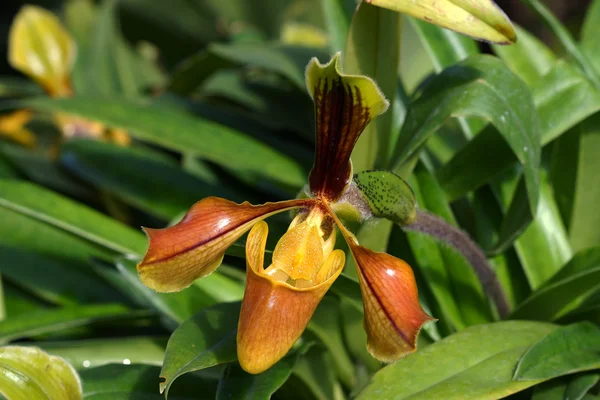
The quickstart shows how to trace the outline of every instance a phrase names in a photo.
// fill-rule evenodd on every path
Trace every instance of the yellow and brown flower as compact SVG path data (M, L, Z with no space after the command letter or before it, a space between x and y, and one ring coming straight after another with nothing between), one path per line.
M420 307L414 276L410 267L403 261L384 253L377 253L359 245L355 237L343 224L333 210L351 182L352 177L351 152L360 134L369 122L387 109L388 104L374 82L369 77L345 75L339 69L340 57L338 53L328 64L323 65L313 58L306 69L308 90L315 104L317 146L314 164L309 176L309 198L285 201L254 206L248 203L237 204L221 198L210 197L197 202L177 225L164 229L145 229L149 239L149 248L144 258L138 265L139 278L150 288L163 292L181 291L195 280L211 273L219 266L228 247L250 229L246 244L247 280L237 331L238 359L242 367L250 373L259 373L269 368L287 353L305 329L320 301L342 271L345 263L345 252L335 249L337 230L341 231L356 261L363 299L369 352L380 361L390 362L416 349L417 335L423 324L432 319ZM264 267L264 253L268 232L267 217L291 209L297 210L296 216L274 249L271 266Z

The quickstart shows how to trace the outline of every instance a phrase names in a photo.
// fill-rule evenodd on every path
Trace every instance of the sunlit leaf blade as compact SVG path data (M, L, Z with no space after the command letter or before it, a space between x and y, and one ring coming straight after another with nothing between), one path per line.
M249 136L238 131L217 123L196 117L166 106L150 106L146 104L124 100L91 98L81 98L54 100L39 98L33 100L28 100L27 104L33 107L50 111L62 111L101 122L111 127L121 128L130 132L133 136L179 152L194 153L206 159L230 168L250 172L259 176L264 176L279 182L298 187L304 184L306 174L294 160Z
M514 374L514 379L521 382L530 380L549 379L565 374L596 369L600 368L600 328L589 322L582 323L561 327L553 331L530 347L520 360Z
M559 61L546 75L537 82L533 89L534 98L540 126L541 136L541 144L546 145L572 127L600 109L600 94L578 70L564 61ZM469 191L481 186L512 163L516 162L516 157L509 147L495 129L488 127L472 140L438 171L437 176L451 200L459 198ZM489 152L489 148L493 148L494 152Z
M246 372L236 363L230 363L225 370L219 384L216 399L219 400L234 399L255 400L268 400L289 377L298 358L298 354L290 354L282 359L265 372L257 375L253 375Z
M514 73L530 86L534 85L540 78L550 71L557 59L553 52L542 42L526 30L516 25L518 41L510 46L493 46L494 51L507 65Z
M167 338L151 336L102 338L78 340L44 341L35 342L31 344L41 348L51 354L63 358L73 365L77 370L102 366L108 364L133 364L137 363L158 366L162 365ZM158 382L158 372L156 376Z
M482 0L475 2L471 0L445 0L441 1L429 0L422 0L418 2L403 0L368 0L369 3L413 16L423 20L467 35L477 39L496 43L509 44L516 41L516 34L510 21L502 11L490 0Z
M113 257L115 253L62 230L14 211L0 207L0 240L0 244L10 247L18 248L24 251L32 251L67 261L74 267L86 265L91 257L105 259ZM45 240L39 240L42 236Z
M84 326L99 321L107 321L132 317L136 317L136 313L131 311L125 306L118 304L99 304L95 305L75 306L66 307L59 309L53 309L41 310L29 313L0 322L0 343L7 343L16 339L25 338L48 333L57 332L70 328ZM137 316L147 316L148 312L137 312Z
M555 320L579 305L584 298L600 288L600 248L594 248L577 254L554 276L548 282L533 293L515 309L511 317L515 319Z
M445 70L428 83L420 96L416 98L407 116L407 122L403 127L396 147L395 160L395 168L406 162L445 121L449 117L476 117L490 121L498 130L524 167L529 198L529 208L535 214L539 191L537 173L540 161L540 132L531 94L519 79L507 69L501 61L488 56L475 56ZM507 86L514 88L510 91L505 90Z
M352 154L352 160L355 171L359 171L374 168L377 157L382 165L387 165L390 155L389 146L391 146L392 125L396 108L396 92L399 80L397 70L400 54L400 37L401 30L400 15L394 12L373 6L365 2L361 2L355 13L349 30L343 55L343 71L349 74L359 74L368 76L375 80L382 93L390 101L390 106L387 112L370 123L363 132Z
M600 44L597 39L598 38L600 23L600 1L593 0L587 9L581 30L581 39L580 44L581 50L587 57L595 68L598 73L600 73Z
M523 353L535 342L556 329L554 325L532 322L511 321L470 327L384 368L375 374L371 382L359 395L357 399L386 398L420 400L439 398L451 399L463 399L494 400L522 390L539 382L539 380L522 382L512 380L514 369ZM398 379L402 376L411 376L410 380Z
M48 399L77 400L82 400L82 391L80 379L73 367L64 360L55 356L51 356L37 348L29 347L8 346L0 348L0 394L11 400L44 400Z
M142 254L146 246L143 235L115 220L81 204L42 187L30 183L14 181L3 181L0 185L0 206L43 222L105 247L113 251L124 253Z
M600 74L593 68L592 64L586 56L580 49L569 31L550 10L547 5L539 0L524 0L524 3L530 6L541 19L545 22L569 56L570 56L596 88L600 89Z
M564 61L559 61L533 88L534 98L539 117L542 142L544 146L574 125L600 110L600 92L580 71L570 64Z
M163 380L160 385L160 391L168 394L170 387L178 377L188 372L200 370L236 360L236 335L240 303L222 303L213 307L202 310L179 326L169 340L162 369L160 375Z

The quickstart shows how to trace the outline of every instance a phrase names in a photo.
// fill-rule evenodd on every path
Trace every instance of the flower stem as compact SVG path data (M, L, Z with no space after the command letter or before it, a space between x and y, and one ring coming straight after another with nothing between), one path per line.
M492 300L496 307L499 315L501 319L505 319L510 312L510 307L505 294L495 274L484 253L478 245L463 231L456 227L451 225L441 218L422 210L418 209L416 220L411 224L401 226L405 230L419 232L427 234L435 238L458 251L471 265L488 297Z

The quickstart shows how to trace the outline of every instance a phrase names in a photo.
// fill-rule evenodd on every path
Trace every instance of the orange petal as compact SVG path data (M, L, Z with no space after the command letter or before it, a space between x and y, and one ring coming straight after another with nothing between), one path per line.
M246 202L239 204L217 197L208 197L193 205L181 222L171 227L163 229L144 228L150 242L146 255L137 267L140 278L145 285L159 292L175 292L189 286L194 280L207 275L214 271L221 263L225 250L247 231L256 222L276 213L293 208L306 207L314 204L315 200L307 199L286 201L255 206Z
M365 312L365 328L367 332L367 348L374 357L383 362L392 362L415 350L417 337L423 324L434 319L425 313L419 303L417 288L413 272L409 265L403 261L385 253L378 253L358 245L351 240L348 240L354 257L356 261Z
M254 226L248 237L246 248L247 260L247 282L238 325L237 342L238 359L243 369L250 373L257 374L268 369L285 355L299 338L309 322L319 302L342 271L346 255L340 250L335 250L329 255L322 269L332 272L323 282L308 288L299 288L291 286L263 273L264 250L268 231L267 223L261 222Z

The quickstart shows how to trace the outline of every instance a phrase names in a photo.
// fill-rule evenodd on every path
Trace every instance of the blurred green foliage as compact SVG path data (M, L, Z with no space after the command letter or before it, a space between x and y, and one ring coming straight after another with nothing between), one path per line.
M353 19L353 0L101 0L35 1L59 16L77 43L78 54L72 77L74 98L48 98L35 84L0 63L0 107L3 118L24 107L35 112L26 128L35 135L36 147L28 148L0 134L0 340L5 344L39 347L70 362L80 373L84 399L163 398L158 389L170 384L169 398L316 399L374 398L449 399L598 399L600 296L600 140L598 117L600 109L600 2L547 2L569 22L565 26L540 1L497 2L524 27L517 27L519 41L508 48L484 44L427 23L377 8ZM486 253L513 312L503 322L468 262L454 250L425 235L405 231L387 221L373 220L356 229L360 242L408 261L415 271L422 306L440 321L423 328L417 352L384 367L366 352L359 289L350 265L331 289L296 348L269 371L256 376L244 373L236 363L235 338L238 304L244 289L243 242L229 249L222 268L177 294L157 294L139 282L134 263L144 254L146 242L139 226L163 227L176 222L196 200L213 195L259 203L294 197L301 191L312 162L314 143L313 106L304 86L304 68L312 56L325 63L339 49L346 53L345 68L376 78L392 105L385 119L371 126L354 154L354 166L391 169L411 183L419 206L467 232ZM132 143L69 136L51 117L60 113L77 116L84 135L92 120L108 135L123 131ZM21 1L5 1L0 16L0 34L4 38ZM277 238L288 227L288 214L270 219L271 238ZM382 31L365 41L345 39Z

